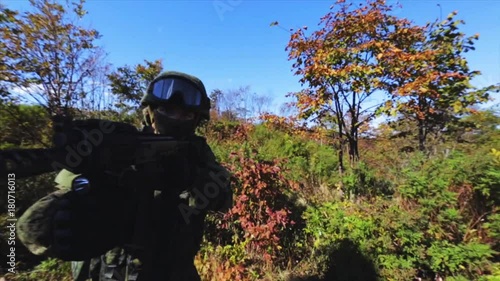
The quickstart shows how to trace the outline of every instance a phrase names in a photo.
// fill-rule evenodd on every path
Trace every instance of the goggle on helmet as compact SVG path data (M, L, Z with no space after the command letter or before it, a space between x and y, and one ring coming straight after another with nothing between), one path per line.
M210 100L208 99L204 85L198 78L179 72L166 72L155 78L148 88L146 94L142 100L142 105L149 105L154 104L158 105L163 104L175 104L192 110L201 114L202 118L209 119Z

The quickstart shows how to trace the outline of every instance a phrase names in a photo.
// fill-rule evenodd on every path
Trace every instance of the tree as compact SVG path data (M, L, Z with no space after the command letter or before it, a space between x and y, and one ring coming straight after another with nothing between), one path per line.
M0 68L1 73L0 80L5 98L13 99L18 98L27 102L37 101L40 105L44 106L50 115L59 114L67 114L76 107L78 101L89 97L89 91L106 86L95 84L97 76L107 69L103 63L104 51L94 43L100 36L96 30L83 28L76 23L87 13L83 8L84 0L77 2L68 3L64 6L49 0L29 0L34 12L21 13L0 7L0 54L3 58ZM92 103L97 102L94 96Z
M219 117L221 113L221 106L223 93L222 90L218 89L214 89L210 94L209 97L211 101L211 107L215 113L215 117Z
M448 130L447 133L455 140L460 143L473 144L477 145L472 149L476 149L483 146L495 145L495 142L500 144L500 110L488 109L486 110L479 110L467 115L460 119L460 122L455 126Z
M250 94L250 86L246 86L244 87L240 87L236 89L230 89L223 91L219 89L213 90L210 94L212 104L212 108L214 108L218 116L224 119L229 120L235 121L239 119L247 120L247 118L252 111L252 107L254 100L255 94Z
M257 116L261 116L263 113L267 111L272 101L272 99L270 96L253 94L255 95L252 98L252 110Z
M418 127L418 148L422 151L426 151L426 140L430 133L436 134L438 138L442 131L451 124L458 122L460 115L471 113L472 105L486 101L490 91L498 90L498 86L491 86L480 89L475 88L469 83L475 76L479 75L480 71L471 71L463 54L474 49L473 41L478 39L478 34L466 38L464 33L458 31L458 26L464 21L452 19L458 14L454 12L448 16L446 20L426 25L425 36L407 44L399 44L397 51L387 51L378 55L385 58L388 69L393 69L391 81L388 85L388 91L392 96L392 100L384 110L402 114L407 118L414 120Z
M12 80L11 74L5 61L3 58L0 62L0 77L5 77L2 79L0 79L0 102L3 102L9 98L8 93L8 88L7 83L3 80ZM15 15L14 11L7 9L0 3L0 26L7 25L13 21L13 15ZM6 57L5 43L2 41L0 41L0 55L2 58Z
M222 98L225 111L224 115L230 118L235 119L241 118L246 120L247 115L250 111L248 108L248 104L247 99L250 95L250 86L246 86L244 87L240 87L236 89L229 89L223 92Z
M161 60L149 61L145 60L144 64L138 64L133 67L128 66L118 67L117 70L107 76L110 82L111 92L116 96L118 100L115 106L124 114L136 113L140 106L140 102L150 82L163 71L163 65Z
M375 115L376 110L381 104L368 106L367 102L378 91L384 90L385 83L389 82L392 69L388 69L383 57L379 56L383 49L391 50L400 42L411 42L422 33L422 28L411 25L409 21L388 15L393 8L382 0L368 1L366 5L360 4L359 8L351 10L352 4L347 4L340 0L331 9L338 6L338 12L331 11L321 18L321 29L306 37L307 26L296 30L292 35L286 49L289 53L289 60L295 60L293 66L296 75L302 76L300 83L309 83L309 88L300 92L292 94L295 98L300 117L323 125L336 132L340 174L344 171L343 158L343 147L346 143L350 146L348 151L351 164L355 163L359 158L358 145L358 135L360 127L370 121Z
M0 149L41 147L49 147L50 145L51 128L49 125L49 121L46 110L42 107L38 105L20 105L9 103L0 104L0 111L5 114L0 114L0 130L2 133L0 136Z

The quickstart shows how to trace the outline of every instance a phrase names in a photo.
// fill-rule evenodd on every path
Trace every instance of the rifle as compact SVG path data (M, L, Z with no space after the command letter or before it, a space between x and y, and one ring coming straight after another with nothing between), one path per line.
M63 169L76 173L87 173L98 168L114 173L118 173L127 168L156 162L160 159L176 153L186 152L191 143L186 141L177 141L170 137L140 131L130 124L100 119L74 120L56 115L53 119L53 147L45 149L14 149L0 151L0 171L5 170L2 174L15 172L16 178L25 178ZM100 167L94 167L97 162Z
M170 155L178 153L189 153L194 150L189 141L177 141L170 137L140 131L130 124L99 119L75 120L67 117L55 116L53 120L53 147L45 149L16 149L0 151L0 174L8 174L15 173L16 178L25 178L63 169L68 170L76 174L90 175L95 171L104 171L118 178L128 170L140 167L157 168L163 159ZM151 236L152 231L152 205L155 190L161 190L162 186L142 186L136 190L137 206L134 232L132 242L128 247L130 251L137 254L143 266L140 271L140 280L150 280L153 248Z

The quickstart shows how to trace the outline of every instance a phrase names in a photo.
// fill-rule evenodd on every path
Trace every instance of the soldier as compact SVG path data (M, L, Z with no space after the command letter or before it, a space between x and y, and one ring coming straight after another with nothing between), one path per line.
M194 265L194 258L199 249L203 234L204 222L207 211L226 211L232 205L232 194L229 184L230 173L219 164L204 138L195 135L195 130L202 120L209 120L210 101L203 84L198 78L184 73L170 71L162 73L151 82L142 100L145 130L192 142L198 150L197 163L173 153L163 165L165 174L160 177L142 179L136 174L129 178L138 185L152 183L166 186L160 191L155 191L151 221L153 254L151 277L147 280L201 280ZM28 209L19 219L18 236L25 246L34 254L49 256L71 261L74 280L141 280L141 262L125 245L131 238L134 223L135 197L113 188L99 188L106 180L91 181L82 175L62 170L56 178L59 190L41 199ZM204 188L204 185L214 185L218 188ZM210 189L210 194L202 195Z

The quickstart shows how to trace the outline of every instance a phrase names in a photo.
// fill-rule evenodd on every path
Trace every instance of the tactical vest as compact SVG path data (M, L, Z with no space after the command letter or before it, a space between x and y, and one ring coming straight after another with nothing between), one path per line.
M140 270L140 266L137 259L133 259L131 255L125 253L124 249L120 248L114 248L106 253L105 255L85 261L72 262L72 269L73 279L76 281L134 281L138 279Z

